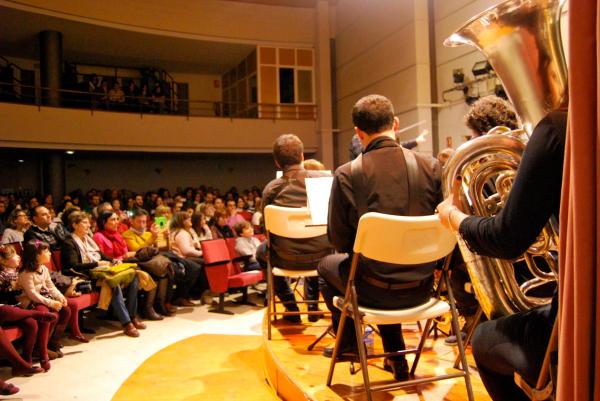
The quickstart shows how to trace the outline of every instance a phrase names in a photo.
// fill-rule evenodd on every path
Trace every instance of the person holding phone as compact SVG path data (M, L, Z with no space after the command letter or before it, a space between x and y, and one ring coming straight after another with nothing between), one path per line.
M166 217L157 217L148 230L148 213L145 209L137 208L132 211L132 215L130 218L130 226L129 230L125 231L122 235L127 245L128 251L136 252L143 247L148 246L154 246L158 238L160 232L163 231L166 226Z

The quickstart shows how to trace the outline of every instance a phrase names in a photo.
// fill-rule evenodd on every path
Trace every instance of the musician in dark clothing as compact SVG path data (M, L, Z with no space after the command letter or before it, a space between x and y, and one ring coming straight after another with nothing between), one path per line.
M323 258L318 268L321 279L321 289L325 301L332 314L333 326L337 330L341 312L333 304L333 297L344 294L350 268L353 246L359 219L366 212L377 212L395 215L432 215L435 207L441 198L440 166L436 159L405 150L395 142L394 132L399 124L389 99L379 95L369 95L359 100L353 108L352 115L356 131L366 149L358 159L340 166L335 172L330 199L328 221L328 236L331 244L341 253ZM391 309L415 306L426 302L431 296L435 263L411 266L401 266L364 259L359 262L355 283L360 303L365 306ZM385 352L392 352L405 349L400 324L379 326ZM343 329L340 354L356 354L356 338L353 324L349 321ZM394 373L396 380L408 377L408 367L404 357L386 358L385 367ZM417 181L409 185L409 169L407 162L414 166ZM331 356L333 348L329 347L324 352L324 356Z
M538 123L527 145L510 194L503 209L494 217L467 216L457 208L458 197L453 194L438 206L441 221L450 228L458 231L472 251L485 256L510 259L522 254L535 240L543 227L552 216L559 217L566 130L566 112L552 112ZM530 400L514 381L514 371L518 372L531 383L535 383L541 367L557 312L557 294L555 294L552 304L480 324L477 328L473 340L473 352L482 380L493 400Z
M277 167L283 170L283 176L268 183L264 189L262 199L263 217L265 208L269 205L288 207L307 207L307 199L305 178L314 178L331 175L322 171L312 170L305 170L302 163L304 159L302 142L296 135L286 134L276 139L273 148L273 154ZM271 235L271 251L270 256L272 266L293 270L304 270L314 268L321 258L333 252L326 235L301 240L284 238ZM299 311L288 279L284 277L274 276L275 293L284 304L287 311ZM307 300L318 300L319 294L319 285L317 277L310 277L305 279L305 294ZM257 259L262 266L266 268L266 242L258 247L256 254ZM296 323L300 323L300 317L296 315L286 315L283 319ZM320 314L309 315L309 321L318 321ZM318 310L318 305L309 303L309 310L314 311Z

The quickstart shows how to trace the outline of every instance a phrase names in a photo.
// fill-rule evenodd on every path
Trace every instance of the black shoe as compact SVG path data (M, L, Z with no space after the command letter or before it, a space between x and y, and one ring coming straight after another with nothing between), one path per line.
M385 358L384 363L384 370L388 371L393 373L395 380L400 381L404 381L409 379L409 370L407 361L403 358L398 360L394 360L389 358Z
M324 314L312 314L308 315L308 321L311 322L316 322L322 318L324 318ZM316 308L313 309L309 308L309 311L312 312L320 311L320 309Z
M359 362L359 356L357 351L355 348L342 346L338 354L337 361L346 361ZM323 348L322 355L328 358L332 358L333 355L334 345Z
M282 318L284 321L295 324L299 324L303 321L301 321L301 317L298 315L284 315Z
M80 330L82 333L91 334L95 334L96 332L97 331L88 327L82 326L80 326Z
M444 344L450 346L456 346L457 344L457 336L455 335L450 335L444 340ZM461 332L461 336L464 346L464 342L466 338L466 334L465 332Z

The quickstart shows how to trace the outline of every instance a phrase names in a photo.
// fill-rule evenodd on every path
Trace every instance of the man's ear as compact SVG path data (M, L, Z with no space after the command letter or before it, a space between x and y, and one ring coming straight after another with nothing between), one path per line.
M398 131L399 125L399 121L398 117L394 117L393 128L394 132Z
M274 160L275 166L276 164L277 169L282 170L281 166L280 165L277 160Z
M366 134L361 130L357 127L354 127L355 132L358 136L361 141L363 141L365 137Z
M301 161L302 163L305 159L303 152L302 154L301 152Z

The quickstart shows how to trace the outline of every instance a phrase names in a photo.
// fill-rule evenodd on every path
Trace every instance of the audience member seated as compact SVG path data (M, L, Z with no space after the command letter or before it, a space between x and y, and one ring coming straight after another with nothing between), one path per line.
M0 235L2 235L2 234L6 228L7 218L8 213L7 212L7 208L6 201L2 200L1 202L0 200Z
M262 207L262 198L260 197L255 197L254 199L254 203L256 210L253 214L252 217L251 222L255 231L255 232L259 233L263 232L261 228L263 224Z
M97 268L107 268L119 261L104 254L89 235L90 227L90 216L83 212L75 211L69 217L72 234L63 242L61 254L62 273L66 275L92 277L90 271ZM138 329L142 329L146 326L136 318L137 308L138 278L134 277L127 287L127 302L125 302L121 286L118 282L112 289L110 302L117 317L123 326L125 334L132 337L139 337Z
M252 225L247 221L236 224L235 229L237 235L235 247L236 251L242 256L249 256L247 263L244 266L244 270L259 270L260 266L256 258L256 252L261 243L254 235L254 231Z
M200 294L208 288L207 281L202 269L201 264L203 263L201 258L202 254L199 242L194 240L192 225L192 218L185 212L179 212L175 213L169 227L171 248L174 254L185 261L185 276L179 278L174 298L173 304L180 306L196 306L190 299L190 293L195 286L198 286L197 290Z
M166 103L165 93L164 93L160 84L156 84L154 88L152 95L152 104L154 112L162 114L166 112L165 101Z
M246 201L243 197L239 197L236 203L237 207L237 214L247 221L251 221L252 217L252 213L249 210L248 205Z
M213 239L217 239L234 238L236 237L235 233L232 229L227 223L227 217L226 213L222 212L216 211L214 215L214 219L215 223L213 227L211 227L212 235Z
M67 306L67 300L55 286L45 265L50 262L51 254L49 244L35 239L25 243L23 251L23 270L19 275L19 284L23 290L23 294L18 299L22 307L26 309L34 309L41 312L52 312L59 316L56 323L38 321L38 338L37 342L40 356L40 366L46 371L50 369L48 349L53 351L62 358L60 339L64 333L72 311ZM54 329L52 339L48 340L53 327Z
M130 111L138 111L139 99L140 91L133 79L128 81L129 82L126 88L125 95L126 95L125 100L127 107Z
M211 229L208 224L206 218L203 213L199 212L195 212L192 216L192 229L191 231L194 241L199 244L201 241L213 239Z
M25 310L15 306L17 302L14 296L22 293L18 287L18 271L21 266L21 258L11 245L1 245L0 250L0 299L0 325L10 324L21 328L23 335L22 348L23 352L22 356L16 351L9 339L5 336L4 331L0 327L0 354L9 359L12 366L12 376L27 376L43 372L44 369L32 366L32 355L38 332L37 320L51 323L57 319L53 313L35 310Z
M31 210L31 218L33 223L24 234L24 242L29 242L33 240L36 240L44 242L48 244L51 251L60 250L61 244L66 235L63 225L58 225L54 227L50 227L52 220L51 214L46 207L38 205Z
M214 205L215 211L218 212L227 213L225 206L225 203L222 197L218 196L216 197L215 198L213 203Z
M148 213L146 210L137 208L133 213L130 229L123 233L123 237L127 245L127 249L131 252L135 252L135 255L138 260L138 266L150 274L158 283L158 287L148 292L143 312L143 317L150 320L162 320L162 316L157 313L154 308L154 304L157 297L157 293L160 292L159 301L161 306L159 310L165 310L165 301L167 290L170 284L167 267L162 260L163 256L158 256L158 250L154 247L158 238L159 228L156 224L152 224L149 231L147 228ZM152 248L154 251L146 249L144 252L140 251L144 248ZM141 258L144 263L139 263Z
M31 224L28 217L26 212L20 209L14 209L10 214L7 221L8 229L7 227L2 235L1 244L22 243L24 239L24 234L30 226Z
M125 240L118 230L119 222L119 216L111 210L105 210L99 214L97 224L98 231L94 234L93 239L98 245L101 251L110 258L123 260L134 256L135 252L128 250Z

